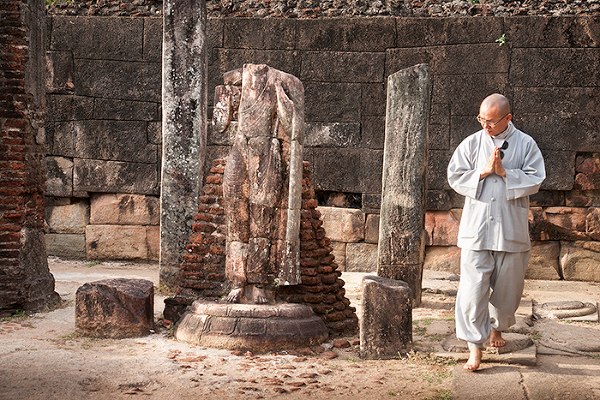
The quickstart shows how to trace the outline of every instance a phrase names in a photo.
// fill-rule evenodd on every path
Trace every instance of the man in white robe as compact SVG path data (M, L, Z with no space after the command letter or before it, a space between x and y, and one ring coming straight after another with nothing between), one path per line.
M471 354L464 368L468 370L477 370L481 362L483 344L489 339L491 346L500 347L506 344L500 333L515 323L515 313L518 308L524 285L524 278L529 258L530 242L528 225L529 195L536 193L546 176L543 158L538 146L532 138L514 127L508 99L498 93L487 97L481 104L478 119L483 129L467 137L455 150L448 167L448 180L451 187L458 193L466 197L458 234L458 245L461 249L461 277L456 302L456 324L457 338L467 341Z

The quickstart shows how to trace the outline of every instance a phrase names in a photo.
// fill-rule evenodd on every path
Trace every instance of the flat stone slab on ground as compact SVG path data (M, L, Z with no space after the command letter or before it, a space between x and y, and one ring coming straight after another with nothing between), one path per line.
M484 346L483 362L496 362L525 365L536 365L536 347L533 341L529 336L516 333L510 333L504 332L503 337L507 342L506 346L500 347L490 347L487 341ZM457 339L455 335L451 335L446 338L442 344L443 351L437 352L436 355L444 357L449 357L459 361L466 361L469 357L469 351L466 342Z
M541 315L548 318L577 321L599 322L598 303L594 300L580 300L564 299L562 300L556 300L543 303L538 309Z
M85 336L104 338L122 338L143 336L149 334L154 324L154 287L153 282L143 279L136 279L118 278L102 280L84 284L76 291L76 325L78 332Z
M175 328L175 336L177 340L198 345L217 348L258 352L291 349L317 345L328 339L329 333L322 319L316 315L309 307L298 304L261 305L257 304L236 304L221 302L212 302L204 300L196 300L190 307L177 324Z

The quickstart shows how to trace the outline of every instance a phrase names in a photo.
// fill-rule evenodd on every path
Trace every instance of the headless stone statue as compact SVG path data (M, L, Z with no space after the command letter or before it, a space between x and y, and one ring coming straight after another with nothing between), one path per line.
M237 303L241 301L245 289L251 289L252 295L245 295L257 304L269 302L265 290L270 287L284 285L295 285L301 283L299 263L300 244L299 235L301 205L304 117L304 91L302 83L295 77L265 65L245 64L242 70L231 71L224 76L225 85L216 88L213 127L221 132L228 128L237 111L237 130L224 172L223 193L227 224L226 263L226 276L233 285L226 301Z

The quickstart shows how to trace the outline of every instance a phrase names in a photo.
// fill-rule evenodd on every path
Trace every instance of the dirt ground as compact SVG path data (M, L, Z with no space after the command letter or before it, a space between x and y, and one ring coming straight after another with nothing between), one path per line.
M76 289L84 283L107 278L124 277L150 279L158 285L158 264L92 263L50 259L50 268L56 279L56 290L64 301L62 306L53 311L9 318L0 321L0 399L61 399L128 399L137 397L155 399L299 399L314 398L367 400L398 397L404 399L450 399L453 362L426 355L453 329L453 296L424 293L422 306L413 310L413 337L417 350L423 351L403 359L377 361L361 360L358 354L358 336L325 342L321 347L294 350L275 354L237 354L231 351L203 348L176 341L172 338L172 331L159 323L149 336L132 339L96 339L79 336L75 331L74 302ZM360 309L360 282L363 274L345 274L341 277L346 281L347 296ZM155 300L155 317L160 323L165 297L156 295Z

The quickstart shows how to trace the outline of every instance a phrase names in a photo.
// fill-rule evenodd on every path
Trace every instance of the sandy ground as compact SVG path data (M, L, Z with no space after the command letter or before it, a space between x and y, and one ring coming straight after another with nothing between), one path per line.
M280 399L326 398L331 399L379 399L397 397L404 399L449 399L453 366L446 361L428 357L426 351L434 349L453 329L453 297L442 294L424 294L422 306L413 310L413 336L416 347L424 352L402 360L372 361L360 359L358 353L358 337L347 337L345 341L329 341L320 348L276 354L236 355L230 351L203 348L175 341L170 330L158 324L152 334L143 338L114 340L82 337L75 332L74 317L75 292L83 283L108 278L125 277L149 279L158 285L158 264L106 263L98 264L50 259L50 268L56 279L56 290L64 301L61 307L53 311L0 320L0 399L117 399L137 397L156 399ZM360 309L360 281L363 274L345 273L342 278L346 281L347 296ZM164 307L164 297L157 295L155 299L155 315L158 322ZM349 343L351 347L343 348L341 343Z

